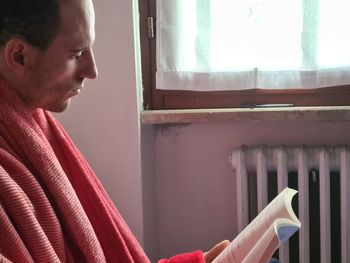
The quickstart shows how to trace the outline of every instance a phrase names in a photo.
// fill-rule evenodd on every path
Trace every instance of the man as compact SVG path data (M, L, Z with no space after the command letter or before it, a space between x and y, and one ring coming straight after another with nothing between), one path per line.
M149 262L147 257L114 206L91 169L63 129L48 111L61 112L67 108L72 97L80 93L86 78L93 79L98 75L92 50L95 35L94 28L94 12L91 0L0 0L0 262ZM176 256L163 262L211 262L229 243L225 240L206 253L200 251Z

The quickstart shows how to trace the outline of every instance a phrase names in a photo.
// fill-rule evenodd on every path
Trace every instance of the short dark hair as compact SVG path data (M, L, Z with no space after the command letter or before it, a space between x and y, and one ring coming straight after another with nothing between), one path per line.
M21 37L30 44L38 48L43 50L47 49L53 39L59 30L60 20L60 9L59 0L0 0L0 46L3 46L12 37L16 36Z

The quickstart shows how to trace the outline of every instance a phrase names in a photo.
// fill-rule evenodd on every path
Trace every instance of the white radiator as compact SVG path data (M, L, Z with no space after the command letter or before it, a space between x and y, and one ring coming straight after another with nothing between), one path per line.
M237 213L238 231L242 230L249 222L253 203L257 209L256 213L262 210L268 203L268 189L271 185L270 181L271 173L275 172L276 195L286 187L291 176L297 177L296 187L298 191L298 217L302 223L302 227L299 232L299 240L297 245L298 255L289 255L289 244L287 243L279 249L279 258L282 263L297 262L306 263L315 262L310 248L315 240L310 239L310 226L316 224L314 218L311 223L309 209L319 205L319 216L317 216L319 236L318 247L318 260L322 263L329 263L334 262L334 254L337 248L340 263L350 263L350 157L349 150L346 146L336 147L262 147L243 147L233 150L230 160L236 175L237 193ZM333 172L337 173L339 180L338 188L339 202L338 206L340 210L338 224L340 224L339 239L340 248L332 246L331 215L331 201L334 208L335 206L330 187ZM310 180L317 180L317 196L319 204L315 204L310 201ZM255 183L253 188L249 177L255 177ZM252 196L256 196L256 200L252 200Z

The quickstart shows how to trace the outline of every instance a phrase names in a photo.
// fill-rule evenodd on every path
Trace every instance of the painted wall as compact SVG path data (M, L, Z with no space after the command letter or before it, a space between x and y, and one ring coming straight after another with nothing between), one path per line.
M299 145L303 144L314 145L334 145L350 143L350 122L317 122L313 121L277 122L247 122L202 123L198 123L182 125L159 125L153 126L154 153L154 175L148 178L153 179L153 197L148 199L157 204L152 210L145 210L146 214L153 215L154 230L145 229L145 235L153 235L152 246L146 242L146 247L155 258L172 256L176 253L197 249L208 250L216 243L224 239L233 239L237 233L236 224L236 210L235 197L236 193L234 175L228 159L233 148L243 144L248 145L270 144L275 145Z
M96 38L94 50L100 76L95 80L87 81L84 89L78 97L74 98L69 109L64 113L56 115L85 156L105 187L112 199L141 243L143 239L142 205L141 186L141 174L139 120L138 114L139 108L137 89L138 82L136 76L137 67L135 65L133 14L133 1L127 0L119 0L117 1L94 1L96 17Z

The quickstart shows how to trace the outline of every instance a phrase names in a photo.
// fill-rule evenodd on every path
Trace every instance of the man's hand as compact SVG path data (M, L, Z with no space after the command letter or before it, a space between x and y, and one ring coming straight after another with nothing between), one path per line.
M205 253L204 254L205 259L206 263L210 263L226 248L230 243L230 241L226 240L223 241L215 245L212 249Z

